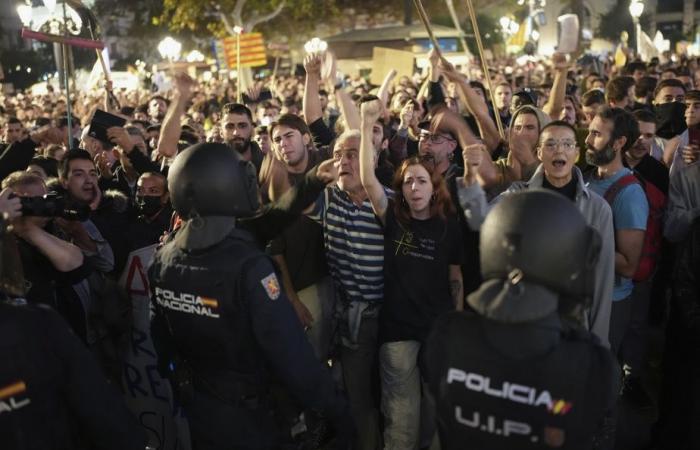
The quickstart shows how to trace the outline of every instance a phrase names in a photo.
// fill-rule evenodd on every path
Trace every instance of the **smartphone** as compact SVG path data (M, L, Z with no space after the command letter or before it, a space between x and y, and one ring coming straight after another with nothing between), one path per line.
M693 127L688 129L689 139L689 145L693 145L698 146L700 147L700 128L696 127Z

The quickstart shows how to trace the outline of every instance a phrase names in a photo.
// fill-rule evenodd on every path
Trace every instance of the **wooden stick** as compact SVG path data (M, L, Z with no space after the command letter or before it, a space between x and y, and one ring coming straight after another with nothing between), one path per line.
M437 40L434 35L429 19L426 13L420 0L413 0L417 10L420 18L428 34L430 40L438 56L443 60L443 57Z
M276 76L278 71L280 59L280 57L276 55L272 76L273 80Z
M503 124L501 120L500 113L496 105L495 98L495 93L492 87L490 75L488 71L488 66L484 54L483 47L479 30L473 5L471 0L466 0L471 21L477 44L480 59L482 64L482 68L486 81L487 87L492 105L494 110L494 114L500 138L505 141L505 134Z

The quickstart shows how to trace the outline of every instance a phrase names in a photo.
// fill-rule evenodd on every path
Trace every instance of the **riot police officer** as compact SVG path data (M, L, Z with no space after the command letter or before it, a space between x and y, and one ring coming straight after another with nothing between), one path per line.
M291 305L285 296L271 262L258 248L252 234L236 226L237 220L253 214L257 206L256 178L246 175L245 162L225 145L209 143L196 145L179 154L169 171L169 187L173 207L184 220L174 237L157 252L148 274L156 314L151 326L161 367L175 367L171 377L188 419L195 450L234 448L259 449L278 448L281 437L272 412L267 390L271 375L276 375L305 406L322 412L336 427L336 432L346 439L352 432L346 402L338 395L328 373L314 355Z
M19 198L8 199L9 191L3 191L0 198L0 362L0 448L16 450L55 450L71 449L142 450L146 448L146 437L144 431L129 411L116 389L108 384L93 357L59 314L47 306L29 305L18 297L22 295L24 281L18 254L11 236L4 235L5 225L4 218L19 216Z
M592 296L594 267L600 248L600 238L596 231L586 226L585 220L571 202L559 194L542 190L530 190L506 196L486 218L480 237L481 267L484 283L466 299L474 312L453 312L437 320L426 347L426 354L430 392L437 404L439 438L443 449L471 448L486 449L525 449L548 448L583 449L592 448L594 436L600 436L599 428L614 405L619 370L608 350L588 331L573 328L563 319L576 308L582 308Z

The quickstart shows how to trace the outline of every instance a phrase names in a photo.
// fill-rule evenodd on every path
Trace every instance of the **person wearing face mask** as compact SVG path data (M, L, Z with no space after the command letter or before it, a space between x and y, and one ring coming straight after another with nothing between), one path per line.
M159 242L161 236L168 230L173 210L170 204L166 176L156 172L146 172L140 176L137 182L134 206L135 217L130 223L128 250L133 251Z
M654 93L654 109L657 125L657 135L665 140L663 161L670 169L670 174L672 178L674 173L686 166L683 157L683 149L689 145L689 133L685 118L685 99L686 89L682 82L676 79L667 79L659 82Z

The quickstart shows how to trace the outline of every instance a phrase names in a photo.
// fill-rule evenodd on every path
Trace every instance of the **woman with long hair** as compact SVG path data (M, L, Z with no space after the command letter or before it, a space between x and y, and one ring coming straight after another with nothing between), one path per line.
M384 264L384 301L379 319L380 369L382 388L382 411L385 417L385 449L418 449L420 429L421 395L419 361L419 351L436 317L444 312L463 308L463 294L461 268L462 254L461 233L445 181L432 165L417 158L410 158L402 163L394 178L395 197L390 200L374 174L376 155L372 143L372 127L381 114L381 103L375 99L361 105L362 124L360 150L360 177L376 215L383 224L385 237Z

